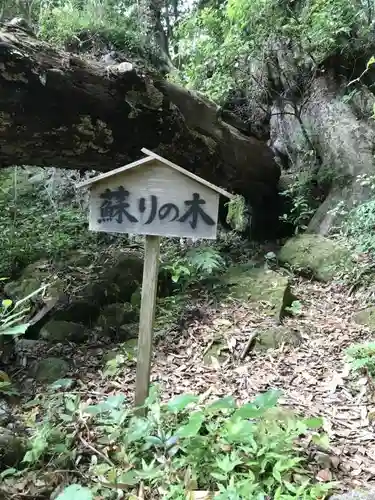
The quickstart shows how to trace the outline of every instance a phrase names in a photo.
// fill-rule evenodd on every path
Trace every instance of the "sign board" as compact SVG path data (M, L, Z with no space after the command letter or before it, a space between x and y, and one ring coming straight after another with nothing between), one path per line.
M219 201L219 193L224 191L157 155L151 152L146 158L84 182L79 186L90 185L89 205L90 209L89 228L94 231L174 237L187 237L216 239Z
M89 226L90 230L113 233L122 233L146 235L139 330L135 402L137 406L142 406L148 394L152 351L152 333L155 309L159 259L160 237L186 237L215 239L217 230L219 199L220 194L228 198L232 198L231 194L162 157L146 149L141 150L147 157L80 183L77 187L89 186Z

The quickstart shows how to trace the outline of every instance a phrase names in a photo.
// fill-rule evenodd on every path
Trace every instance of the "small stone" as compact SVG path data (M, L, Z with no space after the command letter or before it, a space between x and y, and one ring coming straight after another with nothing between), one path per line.
M43 326L40 332L40 337L44 340L50 342L64 342L69 341L76 342L80 342L84 341L86 336L85 327L79 323L75 323L66 321L51 320Z
M223 356L222 351L226 350L227 349L227 345L224 341L216 340L212 345L207 351L205 355L204 356L203 361L206 366L209 366L215 364L216 359L219 364L221 363L225 360L225 356Z
M47 383L51 383L61 378L64 378L69 371L69 365L66 361L59 358L50 357L42 360L37 364L35 372L35 377L38 381Z
M121 349L129 354L134 357L135 357L137 349L138 344L138 340L135 338L134 338L126 341L121 344Z
M139 328L139 324L137 323L130 323L132 324L123 325L119 328L118 332L118 336L119 340L126 341L131 341L132 339L136 339L138 338Z

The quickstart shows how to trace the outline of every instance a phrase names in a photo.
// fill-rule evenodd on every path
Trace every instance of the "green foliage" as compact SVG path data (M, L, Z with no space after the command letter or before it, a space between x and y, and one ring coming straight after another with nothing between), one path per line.
M31 299L45 290L47 286L43 286L22 299L14 303L11 300L7 299L2 300L0 307L0 338L5 335L16 336L24 334L30 324L23 322L30 308L28 304Z
M367 343L351 345L346 351L346 355L351 366L352 370L356 371L360 370L364 371L365 370L371 377L375 377L375 342L369 342Z
M69 196L64 200L62 193L55 193L45 187L46 179L39 182L31 183L26 172L17 168L0 172L0 210L2 214L0 225L0 229L2 237L0 246L2 258L0 265L0 274L10 276L29 264L41 258L57 259L73 249L97 245L100 237L85 230L87 226L87 216L80 204Z
M311 188L313 181L313 176L308 172L302 172L297 177L295 181L288 186L281 194L283 196L287 199L290 205L289 211L281 216L281 220L290 223L294 226L296 234L306 229L308 223L311 219L317 207L316 200L313 199L311 193Z
M302 313L302 305L300 301L296 300L292 302L291 306L285 308L285 310L289 312L292 316L300 316Z
M66 488L65 488L63 492L57 496L56 500L93 500L93 496L90 490L79 485L74 484L76 485L71 485Z
M181 70L180 79L189 86L202 91L215 100L219 101L225 98L232 89L240 88L247 89L251 95L254 76L266 90L268 83L266 74L260 76L259 69L264 62L273 64L273 53L276 41L288 39L295 49L293 57L297 66L303 67L304 63L317 66L325 59L336 52L359 50L361 45L370 45L371 35L370 25L373 18L372 8L353 0L323 0L303 1L295 5L277 0L230 0L217 7L208 7L197 9L183 20L176 31L179 45L178 64Z
M14 387L11 381L9 380L0 380L0 395L13 396L19 395L19 393Z
M174 255L169 258L169 262L163 264L163 268L171 273L172 281L179 284L183 289L190 285L194 284L216 273L225 269L225 262L219 252L212 247L199 247L188 250L184 256Z
M360 185L362 189L369 189L369 198L368 200L353 207L351 210L342 212L345 217L341 228L344 235L348 238L352 245L357 251L364 252L375 253L375 236L373 230L375 226L375 201L372 196L372 194L375 190L375 176L361 175L357 177L357 181Z
M248 224L248 217L246 203L244 196L237 195L226 204L228 211L226 221L235 231L244 232Z
M33 402L44 414L43 420L35 423L36 429L24 460L32 467L43 462L68 466L79 452L76 448L77 430L91 428L90 436L95 436L95 442L90 442L90 450L107 450L107 457L102 451L95 453L97 458L87 464L88 471L85 475L89 480L89 486L94 497L113 498L120 485L125 495L131 495L142 480L146 494L153 498L185 498L187 491L197 490L220 491L219 498L248 499L252 498L303 499L323 498L332 485L314 484L305 466L307 457L298 441L299 437L311 432L316 443L327 439L317 431L323 424L322 419L301 419L278 408L279 391L270 391L260 395L251 402L238 406L232 397L225 397L214 402L203 404L198 396L183 393L163 405L154 387L146 403L147 417L137 416L132 409L126 406L123 395L113 395L98 403L84 403L77 394L53 392L46 399ZM65 496L73 490L71 486L64 491Z
M136 10L131 2L124 1L116 3L106 0L65 0L56 2L46 2L41 5L39 20L39 36L54 44L63 46L67 43L77 42L83 44L91 37L97 37L98 42L101 37L103 41L112 42L116 47L130 48L141 44L142 27L139 23Z
M375 237L373 230L375 223L375 200L370 200L363 203L353 209L349 212L347 220L344 226L344 230L355 246L357 250L364 252L369 252L373 254L375 253Z

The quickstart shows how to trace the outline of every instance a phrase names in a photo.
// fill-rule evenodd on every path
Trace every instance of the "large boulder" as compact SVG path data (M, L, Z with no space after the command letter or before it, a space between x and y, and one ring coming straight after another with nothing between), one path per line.
M283 264L288 264L293 270L302 274L309 275L321 281L327 282L335 278L339 272L344 270L347 263L350 262L350 251L338 243L320 235L308 234L302 234L289 239L281 249L278 255L279 261Z
M308 226L309 232L327 235L334 229L341 225L345 217L345 212L373 196L371 186L364 182L358 182L360 176L372 176L374 171L374 161L373 146L375 138L375 126L373 120L368 120L372 112L372 107L375 101L373 93L364 85L359 82L354 97L345 101L342 97L341 84L332 72L327 71L319 77L312 79L300 102L279 104L273 107L270 128L271 143L278 145L278 150L291 159L290 166L296 173L305 172L314 175L318 169L317 181L320 193L319 198L324 200L316 211ZM282 60L272 68L283 68ZM285 57L281 51L277 51L277 57ZM300 110L301 114L295 113L296 108ZM290 83L286 86L290 90ZM299 75L298 71L293 75Z
M271 314L276 314L280 319L285 315L287 307L291 306L293 302L296 298L291 291L289 278L272 270L261 267L254 267L253 265L243 264L245 265L231 266L222 278L224 282L229 288L229 292L231 296L238 299L264 303L269 305L269 310Z
M90 264L86 256L76 252L53 264L45 260L39 261L26 267L18 279L6 284L4 288L5 294L13 300L21 299L38 289L43 285L49 285L43 297L36 297L40 303L43 300L46 313L39 318L35 327L38 331L45 323L52 319L61 322L71 322L91 326L96 322L102 307L108 304L129 301L141 284L143 269L143 257L138 253L118 250L105 252L99 255L96 262ZM46 335L51 339L51 331Z

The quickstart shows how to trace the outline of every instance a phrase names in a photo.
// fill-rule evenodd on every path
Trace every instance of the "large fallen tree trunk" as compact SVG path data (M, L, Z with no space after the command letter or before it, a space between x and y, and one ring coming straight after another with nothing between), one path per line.
M254 138L247 137L220 119L217 106L201 97L137 69L127 62L107 67L97 62L83 59L55 49L35 38L32 33L8 24L0 27L0 166L23 165L53 166L76 169L105 171L139 158L141 147L147 147L216 184L244 195L251 203L258 225L264 226L276 220L277 186L280 171L273 158L273 153L266 145Z

